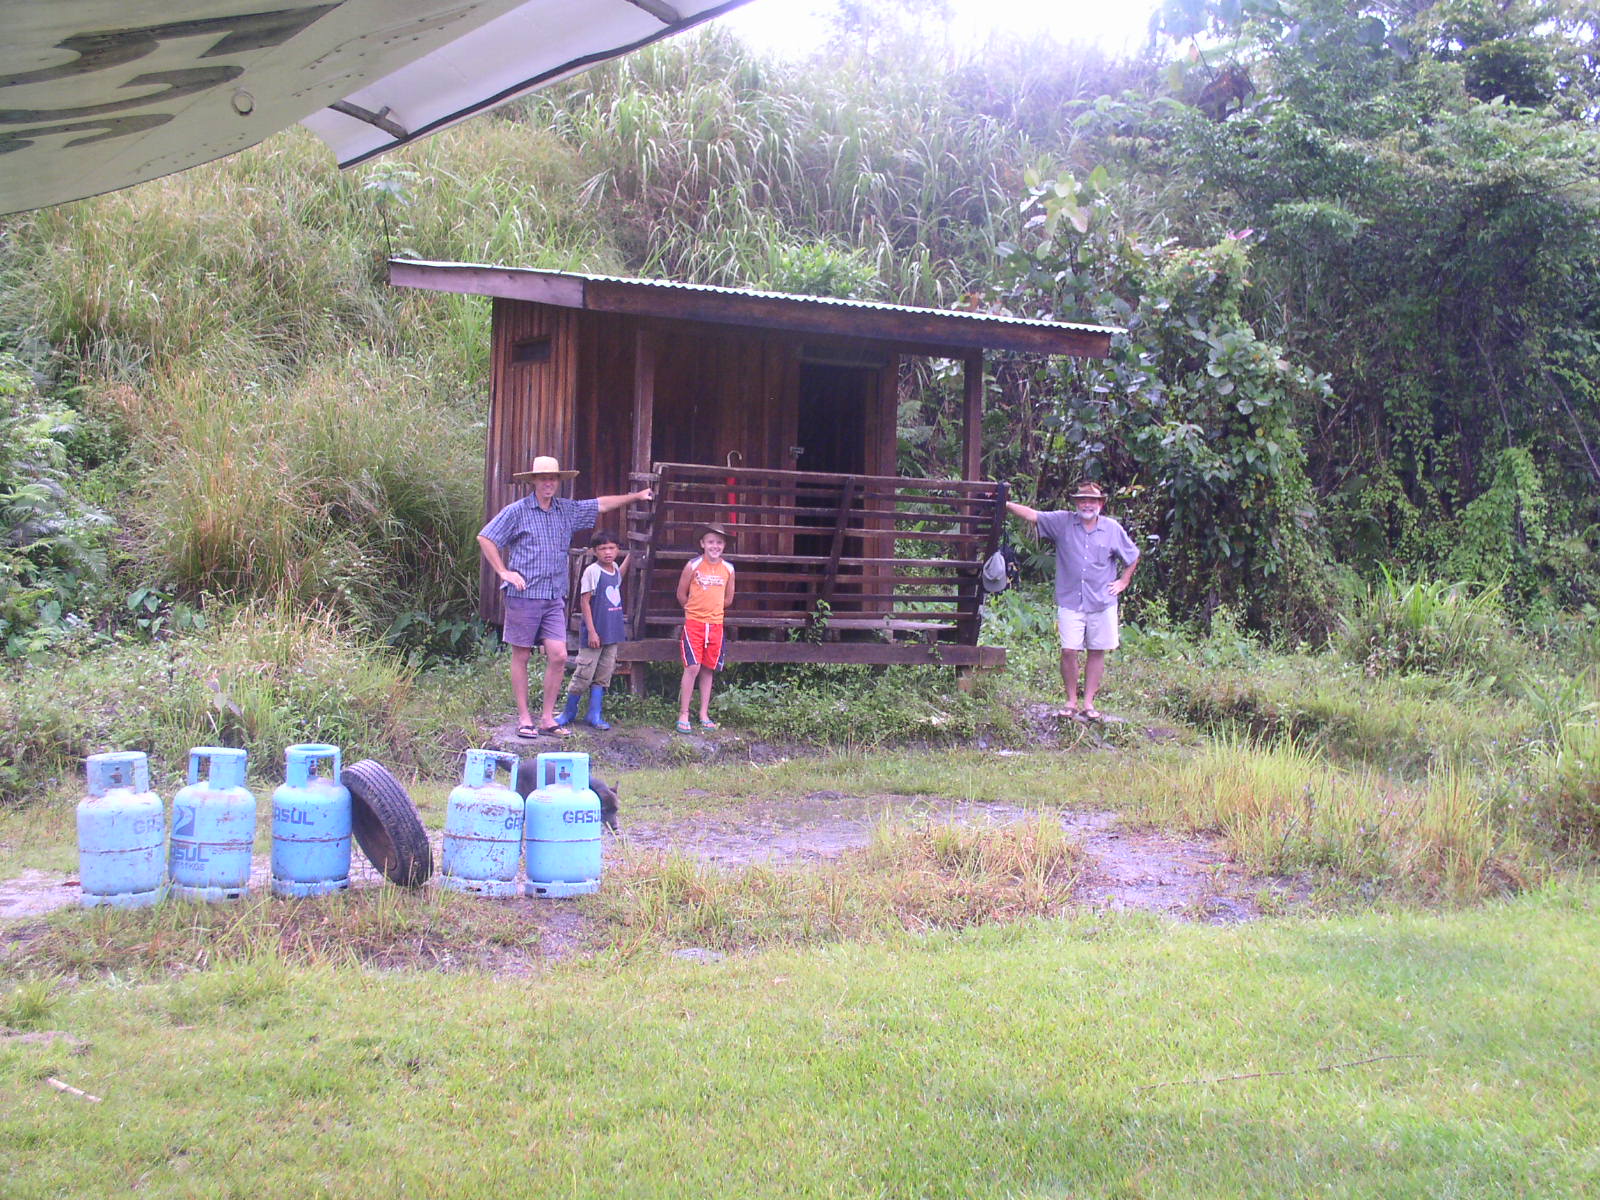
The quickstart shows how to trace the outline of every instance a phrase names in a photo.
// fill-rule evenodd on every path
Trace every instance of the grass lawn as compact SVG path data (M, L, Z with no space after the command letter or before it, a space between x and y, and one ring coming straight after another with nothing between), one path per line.
M654 956L570 963L534 980L292 964L267 950L181 977L110 977L49 991L40 979L15 985L0 1007L5 1025L63 1032L82 1042L0 1039L0 1128L6 1197L86 1195L503 1195L1126 1196L1574 1196L1600 1189L1600 885L1562 881L1513 899L1450 912L1378 912L1214 928L1106 915L760 953L701 964ZM47 1086L50 1075L104 1099L95 1104Z

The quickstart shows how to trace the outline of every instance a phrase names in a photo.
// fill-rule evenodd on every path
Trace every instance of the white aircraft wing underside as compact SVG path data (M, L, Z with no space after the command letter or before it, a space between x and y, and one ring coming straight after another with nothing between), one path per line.
M121 188L234 153L301 121L331 145L345 167L736 7L746 0L323 0L319 4L276 0L0 0L0 213L24 211Z

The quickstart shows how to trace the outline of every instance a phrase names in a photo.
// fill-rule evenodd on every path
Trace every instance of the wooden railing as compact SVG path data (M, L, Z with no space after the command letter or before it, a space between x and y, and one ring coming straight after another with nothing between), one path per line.
M729 627L782 639L796 636L810 641L863 639L977 644L982 564L998 547L1005 511L1004 483L799 472L662 463L652 473L633 476L635 487L648 483L657 490L653 504L630 508L628 539L634 558L630 616L634 639L668 636L682 620L674 592L684 563L697 554L702 522L717 521L732 534L726 554L737 570L736 598L726 618Z

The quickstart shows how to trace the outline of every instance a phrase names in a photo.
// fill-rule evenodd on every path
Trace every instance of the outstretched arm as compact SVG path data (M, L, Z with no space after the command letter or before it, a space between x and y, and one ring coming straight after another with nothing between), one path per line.
M625 506L630 503L637 501L647 502L653 499L653 489L647 487L639 491L621 495L613 495L598 497L597 501L599 513L603 514Z
M1030 523L1036 524L1040 514L1036 509L1011 501L1006 501L1006 507L1011 514Z

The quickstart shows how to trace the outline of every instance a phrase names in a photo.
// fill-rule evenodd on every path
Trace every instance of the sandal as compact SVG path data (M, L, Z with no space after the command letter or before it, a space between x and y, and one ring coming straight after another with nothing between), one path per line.
M692 726L688 720L678 720L675 725L676 732L688 734L692 732Z
M572 731L565 727L552 724L553 725L542 727L537 731L539 735L545 737L552 737L558 739L565 739L572 736Z
M520 739L530 740L536 738L540 732L534 724L519 724L516 729L516 736Z
M1083 720L1087 722L1098 722L1103 720L1103 714L1091 706L1083 709L1081 715Z
M1066 720L1075 721L1079 719L1079 710L1074 706L1069 705L1054 714L1055 718L1059 720Z
M712 720L706 719L700 720L700 728L704 730L711 731L719 730L721 728L720 724Z

